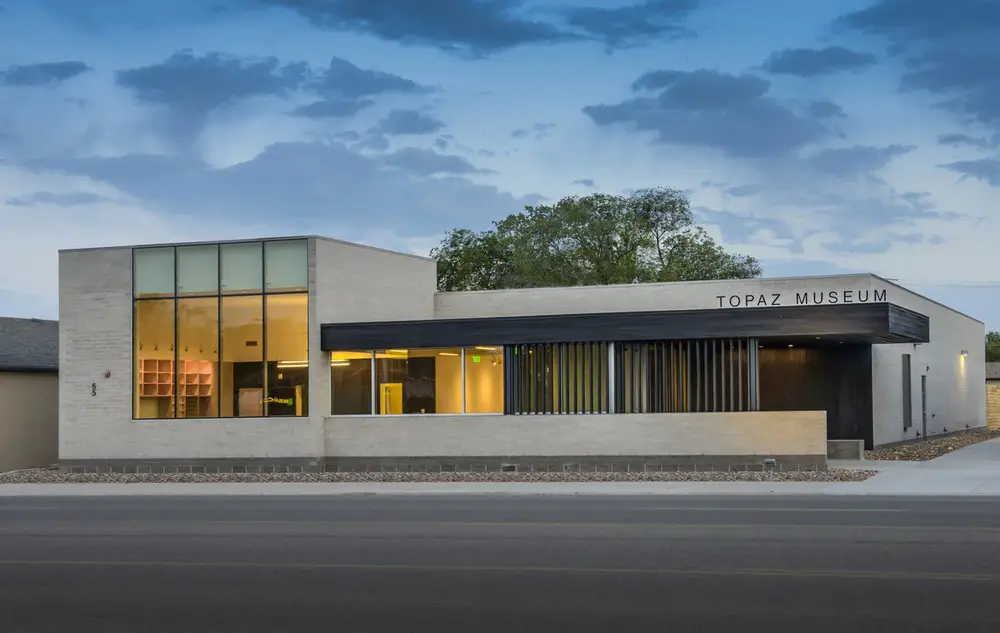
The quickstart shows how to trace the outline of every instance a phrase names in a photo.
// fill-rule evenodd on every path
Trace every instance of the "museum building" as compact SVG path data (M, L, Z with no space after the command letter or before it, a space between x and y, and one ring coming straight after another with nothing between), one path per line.
M152 471L393 470L776 468L825 468L829 447L844 442L870 447L985 425L983 323L872 274L855 275L437 293L434 260L320 237L64 250L60 252L59 455L63 468Z

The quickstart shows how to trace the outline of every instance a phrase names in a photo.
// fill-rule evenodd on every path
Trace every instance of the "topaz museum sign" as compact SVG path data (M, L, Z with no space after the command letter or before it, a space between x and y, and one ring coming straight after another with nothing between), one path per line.
M870 290L866 289L843 289L841 290L812 291L780 293L716 295L717 307L722 308L790 306L879 303L887 302L887 291L883 289Z

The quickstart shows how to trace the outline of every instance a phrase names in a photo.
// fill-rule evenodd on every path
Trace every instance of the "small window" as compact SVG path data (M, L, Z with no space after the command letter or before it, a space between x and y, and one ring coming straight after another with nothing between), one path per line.
M284 240L265 243L264 247L266 283L265 287L268 292L289 292L293 291L304 292L308 290L308 257L307 244L306 240Z
M177 295L215 294L218 292L218 264L219 253L217 245L199 245L193 246L177 247Z
M260 293L262 289L263 266L262 261L262 243L258 242L242 243L222 244L221 249L222 268L221 275L221 290L223 294L239 294Z
M169 246L164 248L152 248L134 249L133 254L133 280L135 297L172 297L174 293L174 248Z
M911 354L902 354L902 412L904 429L909 429L912 425L912 385Z

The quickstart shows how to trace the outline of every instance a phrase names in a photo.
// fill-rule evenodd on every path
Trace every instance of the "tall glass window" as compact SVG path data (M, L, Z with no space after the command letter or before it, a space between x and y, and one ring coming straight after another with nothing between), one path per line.
M307 240L280 240L276 241L141 248L133 251L134 347L134 392L133 415L136 419L290 416L308 416L308 349Z
M288 294L284 295L269 295L265 297L266 357L267 377L265 399L265 414L269 416L296 416L307 415L308 363L308 302L306 294Z
M264 413L264 382L263 361L264 355L263 296L258 295L242 297L222 297L221 337L222 341L222 388L223 394L222 417L262 417Z
M175 374L174 370L175 354L174 341L175 323L174 300L155 299L135 302L133 322L134 329L133 338L135 351L134 400L134 417L144 419L174 418Z
M177 304L177 418L188 418L218 417L220 403L218 385L219 379L219 299L214 297L178 299Z

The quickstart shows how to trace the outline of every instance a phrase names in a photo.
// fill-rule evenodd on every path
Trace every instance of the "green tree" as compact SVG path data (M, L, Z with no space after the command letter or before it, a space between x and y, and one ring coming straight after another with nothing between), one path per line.
M989 331L985 337L986 362L1000 362L1000 331Z
M629 196L598 194L581 197L566 197L551 205L527 206L524 211L493 223L492 229L480 233L458 228L450 232L432 254L438 261L438 284L441 291L616 284L662 281L749 278L761 275L759 263L752 257L728 252L695 223L688 200L680 191L668 188L640 189Z

